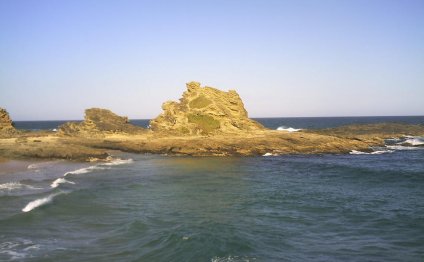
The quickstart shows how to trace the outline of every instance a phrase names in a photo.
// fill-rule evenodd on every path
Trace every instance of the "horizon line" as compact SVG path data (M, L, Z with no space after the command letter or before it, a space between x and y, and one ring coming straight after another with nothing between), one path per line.
M247 118L254 119L265 119L290 118L341 118L370 117L424 117L424 115L351 115L349 116L343 115L339 116L284 116L276 117L277 116L270 117L249 117ZM61 121L84 121L84 119L51 119L47 120L39 119L37 120L12 120L12 122L25 122L42 121L46 122ZM151 120L155 118L157 117L152 118L128 118L130 121L135 120Z

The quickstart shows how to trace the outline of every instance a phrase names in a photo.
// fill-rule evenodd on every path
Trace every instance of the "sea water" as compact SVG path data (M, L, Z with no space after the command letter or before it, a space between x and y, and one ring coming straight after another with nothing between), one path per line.
M422 141L417 137L407 137L402 140L387 141L387 147L374 151L385 151L378 154L355 153L342 155L300 155L241 157L174 157L157 155L117 154L111 163L83 163L64 161L16 161L20 168L13 172L0 170L0 261L422 261L424 255L424 151L422 146L404 142ZM294 128L307 128L307 125L297 125L273 121L275 128L285 125Z
M303 129L317 129L334 127L351 124L367 124L387 122L395 123L414 124L424 124L424 116L375 116L371 117L296 117L274 118L252 118L268 128L275 129L281 128L281 130L286 128ZM34 130L40 130L44 129L51 130L57 130L59 126L69 121L62 120L57 121L15 121L15 127L19 129ZM134 119L129 121L133 124L146 128L149 126L149 119ZM79 122L76 120L68 120L71 122Z

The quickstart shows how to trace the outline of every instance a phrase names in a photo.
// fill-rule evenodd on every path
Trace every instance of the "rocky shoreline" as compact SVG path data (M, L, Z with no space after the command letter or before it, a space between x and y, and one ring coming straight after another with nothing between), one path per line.
M334 128L293 132L270 130L255 121L250 119L238 94L234 91L224 92L211 87L202 87L196 82L190 82L179 102L170 101L163 104L163 113L151 121L149 130L131 124L128 118L119 116L106 109L91 108L86 110L84 121L77 123L67 123L61 126L57 132L42 131L32 132L15 129L6 110L0 109L0 159L21 159L30 158L53 159L65 159L83 161L93 161L107 158L111 149L127 152L175 155L206 156L236 156L298 154L348 153L354 150L368 152L370 147L384 146L384 139L408 136L424 136L424 126L389 123L362 125L352 125Z

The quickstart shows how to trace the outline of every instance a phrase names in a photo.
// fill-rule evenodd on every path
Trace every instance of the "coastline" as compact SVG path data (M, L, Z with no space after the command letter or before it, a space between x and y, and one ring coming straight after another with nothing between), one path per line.
M64 159L80 161L94 161L107 159L110 155L107 151L114 150L135 153L147 153L168 155L209 156L246 156L300 154L347 154L352 151L369 153L373 151L373 147L385 147L385 139L400 138L408 136L424 136L424 125L389 123L353 124L330 128L318 129L299 129L279 127L275 130L268 129L261 123L249 118L242 100L236 91L230 90L226 92L207 86L202 87L199 82L192 81L186 84L186 90L179 101L168 101L162 104L163 112L149 122L148 129L130 123L128 117L118 115L107 109L99 108L90 108L85 110L84 120L80 122L66 122L53 131L44 130L34 131L26 131L15 128L12 120L5 109L1 109L0 128L0 157L8 159Z
M409 135L414 136L424 136L424 126L416 125L388 124L375 124L373 125L355 125L319 130L309 130L294 132L268 130L210 135L184 136L160 132L147 131L143 133L133 134L114 132L104 132L70 136L59 134L32 132L0 139L0 157L3 161L25 159L65 159L79 161L92 161L103 160L110 156L110 150L135 153L146 153L168 155L208 156L250 156L296 154L347 154L352 151L370 152L372 147L383 147L387 138L398 138Z

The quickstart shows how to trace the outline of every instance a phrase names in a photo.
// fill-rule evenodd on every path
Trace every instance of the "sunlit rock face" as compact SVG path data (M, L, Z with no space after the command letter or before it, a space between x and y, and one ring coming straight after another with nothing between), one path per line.
M104 133L102 132L117 133L132 133L143 132L144 130L143 128L130 124L128 118L117 115L111 111L106 109L95 108L85 109L85 117L83 122L77 123L70 122L66 123L59 128L59 133L69 135L77 134Z
M0 137L8 137L10 136L18 133L18 131L14 128L13 123L6 109L2 108L0 108Z
M162 105L163 113L156 118L151 120L150 124L152 131L161 131L174 133L182 135L205 135L223 133L231 133L243 131L257 131L265 128L260 124L248 118L248 114L240 97L235 91L231 90L226 92L210 87L201 87L199 82L190 82L186 84L187 88L179 102L173 101L166 102Z

